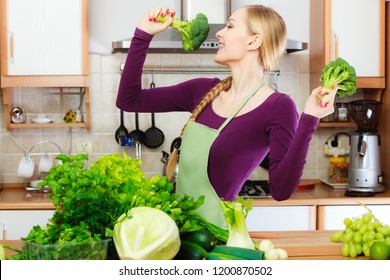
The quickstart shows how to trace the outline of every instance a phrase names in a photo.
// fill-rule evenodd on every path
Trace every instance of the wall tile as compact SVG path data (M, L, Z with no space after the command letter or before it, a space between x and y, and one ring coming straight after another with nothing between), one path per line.
M26 150L39 141L52 141L58 144L65 152L75 154L78 141L91 141L93 145L93 153L90 157L88 164L97 159L101 155L126 152L131 156L135 156L134 149L121 147L116 143L114 135L116 130L119 126L119 111L115 105L116 96L120 78L120 64L126 60L127 53L117 53L109 55L91 54L90 59L91 113L91 130L86 130L81 128L35 129L15 129L9 133L5 130L4 115L0 115L1 125L1 132L0 181L5 182L24 182L23 178L17 178L16 173L20 158ZM66 110L77 107L80 103L77 94L65 95L52 94L59 89L52 89L14 88L14 106L21 106L29 113L44 113L53 118L61 119ZM277 78L279 91L289 94L296 103L299 111L303 110L304 103L311 91L309 87L309 54L303 53L283 56L279 66L280 74ZM162 151L169 151L172 140L179 136L182 129L190 114L186 112L162 113L156 114L156 126L162 130L165 136L165 140L162 146L156 149L149 149L142 146L142 170L149 176L160 174L163 166L161 162ZM148 54L145 64L145 69L225 69L214 62L214 54ZM327 159L322 153L323 145L326 140L337 129L318 129L311 143L303 178L322 178L326 175ZM166 86L178 83L186 79L203 76L224 78L229 74L160 74L154 73L153 78L157 86ZM140 129L145 130L151 126L150 114L140 114ZM135 129L134 114L125 113L125 125L129 131ZM251 176L252 179L266 179L268 175L266 171L259 166ZM151 74L144 74L143 79L143 87L149 87L151 80ZM273 76L267 76L267 81L272 84ZM45 153L45 146L36 149Z

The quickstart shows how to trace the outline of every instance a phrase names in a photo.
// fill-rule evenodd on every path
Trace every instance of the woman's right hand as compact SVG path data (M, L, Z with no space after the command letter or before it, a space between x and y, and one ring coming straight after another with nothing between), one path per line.
M172 22L172 18L173 18L175 14L175 10L174 9L170 9L167 7L161 8L163 7L158 7L154 9L150 9L146 15L142 18L138 26L138 28L152 35L154 35L161 32L166 30L171 24ZM157 22L157 18L159 15L163 17L163 16L167 15L168 14L167 20L163 23Z

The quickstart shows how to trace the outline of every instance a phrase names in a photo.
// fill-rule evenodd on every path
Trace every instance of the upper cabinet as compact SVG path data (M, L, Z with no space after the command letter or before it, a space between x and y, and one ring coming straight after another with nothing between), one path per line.
M72 86L84 86L88 83L85 77L89 72L88 51L88 0L1 0L1 59L2 87L15 86L41 86L57 85ZM30 76L47 76L46 79L32 80Z
M319 83L319 79L323 68L326 64L338 57L342 57L355 67L357 75L357 82L358 88L373 89L383 89L385 86L385 0L354 0L352 5L351 0L315 0L317 1L310 1L310 66L311 77L310 78L311 88L317 87ZM379 98L377 93L375 99Z
M73 126L89 127L89 18L88 0L0 0L1 23L0 27L1 51L1 86L3 94L3 102L5 106L5 118L7 129L18 127ZM80 91L87 96L83 99L85 103L85 122L76 124L63 123L35 124L28 123L22 124L12 124L9 114L13 106L13 89L17 87L45 87L68 88L84 88ZM60 92L73 92L67 90Z

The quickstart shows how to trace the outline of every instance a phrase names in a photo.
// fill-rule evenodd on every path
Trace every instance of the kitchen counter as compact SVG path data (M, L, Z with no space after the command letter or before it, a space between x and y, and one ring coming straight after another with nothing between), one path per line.
M339 205L356 205L356 200L368 205L372 204L379 205L390 205L390 189L371 197L353 197L345 196L345 189L334 189L324 184L319 181L315 181L315 187L306 189L297 189L290 199L283 201L276 201L271 198L254 198L253 201L252 206L308 206ZM55 209L47 193L42 192L26 191L22 185L10 184L8 185L3 185L3 188L0 192L0 210L53 210Z
M341 255L341 250L342 244L340 243L330 242L329 237L335 231L282 231L280 232L256 232L264 237L263 238L271 240L277 248L282 248L286 250L291 260L344 260L353 259L360 260L369 258L360 255L358 258L346 258ZM0 244L8 244L20 249L22 246L22 242L18 240L0 240ZM8 254L13 252L7 251ZM261 240L258 237L257 240Z

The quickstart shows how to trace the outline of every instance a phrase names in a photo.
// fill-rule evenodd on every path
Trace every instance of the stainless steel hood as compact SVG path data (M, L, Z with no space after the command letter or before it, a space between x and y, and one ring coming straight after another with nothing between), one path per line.
M176 30L172 28L168 28L165 32L160 33L154 36L153 40L151 41L148 53L189 53L183 50L182 45L182 41L180 36ZM210 31L208 37L199 49L191 53L215 53L218 48L218 42L216 36L216 32L224 28L225 24L210 24ZM294 40L288 39L285 53L287 54L308 49L308 43L298 41ZM130 45L131 39L124 39L126 40L116 41L112 43L112 49L113 53L120 52L127 52Z
M188 20L194 18L197 13L202 11L206 11L206 15L209 19L209 25L210 29L208 37L199 49L192 53L215 53L218 48L218 42L216 36L217 32L225 27L226 21L231 14L232 4L231 0L205 1L185 0L181 0L180 14L182 20ZM166 31L155 35L150 44L149 53L189 53L182 49L181 37L176 30L172 28L168 28ZM290 53L308 49L308 43L288 39L285 53ZM126 40L117 41L112 43L112 52L127 52L130 45L131 39L124 39Z

